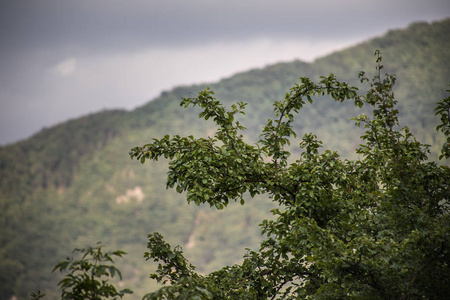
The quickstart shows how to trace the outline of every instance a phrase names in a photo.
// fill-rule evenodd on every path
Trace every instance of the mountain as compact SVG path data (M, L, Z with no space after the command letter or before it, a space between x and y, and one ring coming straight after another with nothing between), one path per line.
M272 111L272 103L283 98L284 94L303 76L315 79L333 72L339 79L364 88L358 81L358 73L363 70L371 77L375 74L374 50L379 49L383 53L384 71L397 74L397 87L395 91L401 113L401 122L409 127L420 141L430 144L430 159L435 160L444 139L434 129L437 123L433 110L435 103L446 96L450 77L450 18L436 23L415 23L405 29L388 31L385 35L309 63L298 61L278 64L241 73L214 83L180 87L164 92L156 99L133 111L111 110L93 114L45 129L29 139L0 148L0 299L9 299L14 295L19 299L27 299L30 291L41 290L47 294L47 299L56 299L58 295L56 284L60 276L51 272L54 265L69 255L72 249L102 242L110 249L122 249L129 253L117 264L123 273L125 286L135 291L134 299L153 289L148 275L154 266L143 258L147 234L156 231L161 232L172 245L180 244L189 260L196 265L199 272L207 272L228 264L239 262L246 248L256 248L260 239L258 224L264 218L270 218L271 201L265 198L250 199L244 206L234 203L222 211L186 204L183 195L164 188L167 162L163 161L142 165L129 159L128 153L131 148L168 134L207 136L215 130L211 122L209 127L198 119L198 109L184 109L178 105L182 97L192 97L207 86L214 90L218 99L229 105L236 101L248 102L247 115L242 121L247 128L245 135L250 140L257 140L260 130ZM350 157L359 143L359 130L350 119L360 113L351 103L338 104L321 99L300 112L295 128L300 137L309 131L317 134L327 148L338 151L343 157Z

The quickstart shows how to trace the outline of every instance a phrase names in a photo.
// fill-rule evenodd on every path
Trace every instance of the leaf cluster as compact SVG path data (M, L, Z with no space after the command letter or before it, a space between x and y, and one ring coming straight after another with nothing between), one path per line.
M439 102L438 101L437 105L435 109L436 115L439 115L441 123L436 127L436 130L441 131L447 138L442 147L441 152L439 159L446 158L446 159L450 158L450 95ZM446 91L450 93L450 89Z
M69 257L59 263L54 267L53 272L57 270L61 272L68 270L69 272L58 284L61 289L61 299L88 299L93 300L110 299L115 299L122 298L124 294L131 294L132 290L126 289L118 291L114 285L108 282L110 278L117 276L122 280L122 275L119 269L114 266L113 256L121 257L127 253L121 250L104 252L101 248L105 247L99 242L96 247L80 248L75 249L74 252L78 252L82 254L80 259Z
M182 105L199 105L203 110L199 117L206 119L212 118L218 128L213 137L197 139L193 137L167 136L131 150L130 156L143 162L147 159L156 160L162 156L170 160L167 187L187 193L187 200L198 204L207 203L221 210L232 200L244 202L244 195L266 194L281 206L272 211L276 219L262 221L261 228L266 237L258 251L248 251L242 264L228 267L203 277L196 273L183 256L180 247L173 250L158 234L150 235L148 258L162 262L152 278L171 284L151 294L150 299L182 298L194 292L198 299L223 299L227 298L252 299L293 299L310 297L316 299L400 299L439 298L449 293L450 231L449 207L450 189L450 168L427 161L428 147L415 140L407 127L400 127L393 89L397 77L382 73L381 52L375 51L377 73L372 80L360 72L360 81L369 85L365 93L359 94L358 89L336 79L334 75L320 78L317 84L305 77L287 93L284 100L274 103L274 116L263 129L259 141L252 145L245 143L239 131L244 129L233 117L245 107L241 102L227 111L208 89L201 92L197 98L183 100ZM292 126L293 119L300 115L303 105L327 94L337 102L352 100L357 107L369 106L373 116L361 115L355 118L356 124L364 127L363 142L356 151L361 158L353 161L341 159L337 153L329 150L319 151L322 144L315 135L306 133L300 141L301 156L294 162L290 157L291 153L287 147L297 135ZM438 103L437 114L441 115L443 125L437 128L449 136L446 100Z

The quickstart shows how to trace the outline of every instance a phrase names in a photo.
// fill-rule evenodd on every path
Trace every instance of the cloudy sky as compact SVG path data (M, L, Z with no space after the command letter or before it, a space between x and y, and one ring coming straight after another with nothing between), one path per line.
M238 72L279 62L297 59L309 61L385 33L389 29L403 28L416 21L435 21L450 17L450 2L445 0L256 0L68 0L0 0L0 146L28 137L42 128L51 126L68 119L110 108L133 109L156 97L163 91L178 85L215 81Z

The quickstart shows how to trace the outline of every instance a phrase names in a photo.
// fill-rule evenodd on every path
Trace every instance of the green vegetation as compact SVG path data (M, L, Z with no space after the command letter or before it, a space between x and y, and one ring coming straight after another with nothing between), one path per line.
M200 118L213 119L218 128L213 137L203 138L167 136L131 150L130 156L144 163L146 159L155 160L164 157L170 159L167 186L181 193L186 192L186 200L199 205L205 203L220 209L226 207L230 201L238 201L243 205L247 196L266 194L280 207L272 210L276 220L264 220L261 225L265 237L258 251L248 251L242 264L225 267L207 275L198 274L195 269L184 257L180 248L171 249L158 233L150 234L146 258L161 262L156 272L150 276L165 286L147 295L143 299L295 299L311 297L315 299L444 299L450 292L450 206L450 168L427 161L428 147L416 140L407 127L400 127L393 89L396 79L394 75L381 76L381 55L377 50L377 74L370 81L362 71L358 77L369 86L367 93L360 95L357 88L336 80L335 76L322 77L318 85L305 77L286 94L285 100L274 102L274 115L263 129L258 142L254 144L244 143L242 132L245 128L234 118L244 110L245 104L241 102L227 110L207 88L195 98L184 98L181 105L202 107ZM364 127L363 142L355 151L362 157L357 160L342 159L337 152L326 150L320 153L321 142L312 133L306 133L300 142L301 154L296 160L286 148L297 135L292 126L294 119L299 117L306 102L313 103L313 96L322 97L329 94L337 103L352 100L357 107L371 106L372 117L362 114L355 118L356 124ZM450 96L439 102L436 110L443 122L438 126L450 139ZM450 144L445 142L442 157L450 157Z
M81 258L77 260L71 257L59 263L54 267L53 271L58 270L62 272L67 270L71 271L59 283L62 292L61 299L86 300L100 300L104 298L110 298L117 299L118 297L122 298L124 294L131 294L132 290L124 289L118 292L114 285L109 283L109 278L113 278L117 274L122 280L122 275L119 269L114 266L113 256L121 257L126 253L120 250L104 252L101 248L105 247L99 242L96 247L90 247L86 249L75 249L74 252L79 252L83 254Z
M27 140L0 148L0 298L9 299L13 294L19 299L28 299L30 291L42 290L47 299L58 299L59 293L54 289L62 278L56 273L50 273L53 266L75 248L82 248L101 240L109 246L128 251L127 261L117 261L117 266L122 270L125 286L129 287L139 296L157 288L146 277L155 272L156 266L149 263L143 265L146 237L149 232L160 232L172 244L181 244L187 259L197 267L198 274L207 274L224 266L242 263L245 248L256 249L262 238L257 225L264 219L277 218L268 212L276 207L267 197L261 196L245 200L247 204L230 203L226 210L185 205L184 196L164 188L168 160L151 163L151 167L143 168L126 157L130 147L157 136L178 134L182 136L213 137L218 126L207 126L196 117L201 109L182 110L179 106L179 98L195 95L206 85L177 88L163 93L160 97L131 112L119 111L107 111L67 122L44 130ZM417 23L404 30L391 31L387 35L320 59L310 64L301 62L281 63L258 70L252 70L209 85L224 105L229 106L236 100L248 103L245 117L235 116L247 129L241 141L250 145L257 141L262 128L271 114L274 101L282 99L286 91L295 84L300 76L319 80L319 75L333 73L340 80L359 87L363 91L368 90L355 79L360 70L371 70L373 49L381 49L388 64L387 71L398 75L397 85L394 90L398 104L400 124L408 124L411 131L418 140L430 145L429 161L436 161L446 138L433 129L439 124L433 113L436 102L446 96L445 88L450 80L450 42L448 38L450 19L431 24ZM364 130L356 128L348 119L363 112L370 116L369 110L357 111L350 102L338 103L313 96L314 105L302 107L300 118L294 118L291 129L297 133L314 132L324 143L324 148L336 150L343 158L354 159L363 154L354 154ZM301 155L293 141L287 149L296 158Z

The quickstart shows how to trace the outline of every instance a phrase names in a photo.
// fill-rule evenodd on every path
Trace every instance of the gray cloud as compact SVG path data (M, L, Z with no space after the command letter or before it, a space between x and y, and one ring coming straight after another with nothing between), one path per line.
M386 28L404 26L413 21L422 19L426 20L443 18L450 13L450 4L444 0L425 1L421 0L382 0L378 1L348 0L335 1L325 0L313 0L305 1L293 0L269 1L265 0L227 1L196 0L184 1L146 1L130 0L126 1L110 0L88 1L84 0L70 1L49 0L31 1L19 1L3 1L0 20L2 37L8 40L7 44L20 46L63 47L71 44L89 48L93 47L122 48L149 45L179 45L205 43L216 40L240 40L258 37L282 38L292 38L339 39L343 36L357 36L384 32Z
M71 1L49 0L0 1L0 145L28 136L43 127L104 108L134 108L174 85L212 81L252 67L259 67L282 60L300 59L309 60L360 41L382 34L389 29L406 27L410 22L439 20L450 16L450 5L447 0L381 0L377 1L355 0L245 0L188 0L184 1L156 0L75 0Z

